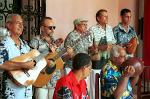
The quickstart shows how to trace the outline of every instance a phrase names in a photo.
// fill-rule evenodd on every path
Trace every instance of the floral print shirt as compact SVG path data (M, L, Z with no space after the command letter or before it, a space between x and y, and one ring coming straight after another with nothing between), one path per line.
M88 53L88 47L92 45L92 38L90 33L88 32L84 34L86 35L80 35L80 33L79 33L75 30L74 30L68 34L65 40L64 45L65 47L69 46L73 48L73 51L75 55L78 53ZM65 65L64 63L65 68L68 67L72 69L72 60L70 59L71 60L66 60Z
M103 98L102 99L105 97L111 98L115 89L116 89L119 82L122 76L122 72L121 74L122 71L118 69L115 65L113 65L111 61L107 61L109 62L102 68L101 75L101 94ZM127 87L120 99L132 99L132 88L129 80L127 86Z
M127 43L134 37L138 38L136 33L133 28L134 27L128 26L128 30L126 33L126 31L122 25L121 24L120 22L115 28L114 26L114 30L113 28L115 39L117 40L117 44L126 44Z
M48 53L51 52L50 45L44 40L39 37L41 36L37 36L33 38L30 42L30 47L33 48L37 49L40 53L44 53L42 52L46 53L44 52ZM45 86L42 87L44 88L54 88L56 84L58 79L60 79L61 75L61 74L60 70L58 70L54 72L51 79L50 79L49 83ZM52 37L53 41L54 40L56 39ZM56 50L59 51L59 50L60 49Z
M91 35L87 32L88 33L84 35L80 35L80 33L79 33L75 30L74 30L68 34L65 40L64 45L65 46L67 47L68 46L72 47L75 54L80 53L88 53L88 47L92 45L92 40Z
M91 38L94 38L97 45L102 44L104 44L100 42L105 42L107 44L115 44L116 43L116 39L114 37L113 30L112 32L112 27L108 25L107 24L105 29L104 29L98 24L95 25L89 28L89 32L93 34L92 35L93 37ZM105 59L109 58L109 56L107 52L108 51L103 51L105 52L100 52L102 53L101 56L102 57L106 58Z
M4 71L1 79L2 83L1 82L2 86L2 99L32 99L32 86L26 86L28 87L20 86L16 85L10 78L10 75L6 72L8 71ZM15 42L11 39L11 37L7 36L4 40L0 42L0 64L4 64L2 63L8 60L11 60L13 58L29 52L30 50L30 48L25 41L20 39L21 44L19 45L21 46L16 46Z

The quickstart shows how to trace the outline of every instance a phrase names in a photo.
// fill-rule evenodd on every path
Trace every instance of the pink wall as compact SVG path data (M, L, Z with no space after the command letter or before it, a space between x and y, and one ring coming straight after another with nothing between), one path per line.
M80 18L84 18L89 20L88 25L89 23L89 27L95 24L96 24L95 17L96 12L101 8L106 9L108 10L109 20L109 24L113 26L117 25L119 21L119 13L120 9L125 7L129 8L134 12L132 16L133 16L133 20L132 23L134 26L137 22L137 8L137 4L136 2L137 0L47 0L46 5L46 15L52 17L54 20L57 27L56 29L56 33L57 37L61 37L65 38L68 33L73 30L73 23L72 23L74 19L80 17ZM128 2L130 1L130 3Z
M139 0L119 0L119 8L118 6L120 12L120 9L124 8L128 8L131 9L132 13L132 18L131 25L134 26L135 30L138 31L138 20L139 16L138 18L139 12ZM120 19L120 18L119 17L119 19Z

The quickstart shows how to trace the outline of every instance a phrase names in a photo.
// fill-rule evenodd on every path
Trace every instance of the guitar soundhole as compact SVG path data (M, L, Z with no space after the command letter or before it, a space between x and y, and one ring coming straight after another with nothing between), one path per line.
M56 68L56 65L51 68L47 66L45 70L46 74L50 74L54 72Z

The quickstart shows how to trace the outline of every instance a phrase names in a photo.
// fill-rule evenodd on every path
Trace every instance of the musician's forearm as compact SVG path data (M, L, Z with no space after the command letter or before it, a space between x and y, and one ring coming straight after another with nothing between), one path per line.
M139 80L139 76L134 77L130 78L132 88L133 87L134 87L138 81Z
M17 62L9 61L5 61L1 66L0 64L0 68L6 70L10 71L13 70L25 69L29 69L32 68L34 63L32 62Z
M20 64L16 64L16 62L9 61L5 61L1 66L0 64L0 68L6 70L12 70L21 69Z

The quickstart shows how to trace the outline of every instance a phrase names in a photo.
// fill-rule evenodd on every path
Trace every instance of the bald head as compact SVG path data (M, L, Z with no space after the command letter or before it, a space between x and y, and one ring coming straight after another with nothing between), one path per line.
M143 62L139 59L134 57L130 57L132 58L127 59L121 66L125 68L127 66L133 66L135 68L135 72L133 76L138 76L143 72L144 66Z

